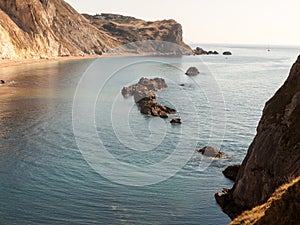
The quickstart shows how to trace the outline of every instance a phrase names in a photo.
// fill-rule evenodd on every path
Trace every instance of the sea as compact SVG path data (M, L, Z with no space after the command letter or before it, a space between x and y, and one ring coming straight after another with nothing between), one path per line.
M254 137L266 101L270 99L287 78L290 69L300 52L300 47L274 46L217 45L197 44L206 50L231 51L232 56L211 55L172 57L129 56L125 57L104 57L97 59L88 59L65 61L53 61L0 68L0 79L6 80L6 84L0 86L0 224L143 224L167 224L224 225L229 223L230 219L217 204L214 198L214 194L232 186L233 182L224 177L222 172L228 165L241 163ZM140 113L132 97L124 98L121 94L121 88L137 83L141 77L153 78L158 77L164 78L168 87L157 92L158 102L177 109L178 113L167 119L148 117ZM226 156L220 159L206 157L196 151L205 146L215 146ZM200 75L187 77L184 72L191 66L198 67ZM170 118L181 118L182 125L170 125Z

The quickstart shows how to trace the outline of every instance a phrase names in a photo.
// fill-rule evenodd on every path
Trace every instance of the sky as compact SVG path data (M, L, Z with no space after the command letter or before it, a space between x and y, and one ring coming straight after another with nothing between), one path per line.
M275 45L295 45L300 46L300 24L299 20L300 0L194 0L127 0L65 0L81 13L97 14L106 13L115 13L134 17L151 21L166 19L174 19L183 25L184 39L188 44L195 43L207 43L250 44Z

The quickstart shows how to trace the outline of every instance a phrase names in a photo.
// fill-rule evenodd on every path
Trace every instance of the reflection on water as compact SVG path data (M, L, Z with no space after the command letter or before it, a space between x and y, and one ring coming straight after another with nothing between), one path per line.
M273 56L256 57L266 49L251 50L254 54L243 58L247 48L239 50L234 48L234 56L225 60L222 56L204 57L205 62L215 75L223 92L226 103L227 127L222 149L229 155L228 159L214 162L205 172L197 170L198 160L194 158L178 173L170 179L161 183L144 187L128 187L112 183L99 175L85 162L77 147L73 133L72 122L72 103L77 83L85 70L91 64L92 60L47 63L6 68L0 68L0 79L6 80L8 84L0 87L0 224L228 224L229 218L221 212L214 200L214 193L224 187L229 187L232 183L224 178L220 172L229 162L237 163L242 159L253 136L264 103L280 85L285 78L293 58L289 52L272 50ZM183 82L188 84L183 88L193 93L195 104L203 110L202 97L193 91L195 87L187 83L184 77L178 80L178 84ZM101 124L102 117L97 117L97 132L107 134L107 146L119 146L114 142L109 142L111 136ZM137 76L149 76L157 72L157 68L148 66L146 71L141 64ZM138 127L145 122L137 110L133 109L130 115ZM119 148L113 151L124 160L133 160L131 156ZM160 96L176 93L181 87L170 85L169 92L160 92ZM167 74L173 67L159 67L163 74ZM258 62L262 61L266 63L272 62L268 68ZM203 124L210 116L202 116ZM206 74L202 74L196 79L204 79ZM286 59L282 61L276 60L287 55ZM114 84L122 81L115 79Z

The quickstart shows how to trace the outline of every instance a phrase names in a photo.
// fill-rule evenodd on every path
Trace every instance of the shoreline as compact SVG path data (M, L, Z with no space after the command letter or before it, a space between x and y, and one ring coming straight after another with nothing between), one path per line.
M44 59L4 59L0 60L0 68L14 67L17 66L29 65L33 64L49 62L59 62L76 60L89 59L94 59L101 58L104 56L96 55L93 55L89 56L74 56L60 57L56 57Z

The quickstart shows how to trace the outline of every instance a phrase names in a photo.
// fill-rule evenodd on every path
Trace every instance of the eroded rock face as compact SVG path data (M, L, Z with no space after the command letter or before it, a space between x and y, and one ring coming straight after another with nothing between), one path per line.
M48 58L60 56L70 56L101 55L102 53L133 41L154 40L166 41L174 43L187 48L187 53L191 51L190 47L185 44L182 40L182 26L173 20L165 20L153 22L148 22L125 16L109 14L105 14L101 17L97 16L81 15L63 0L0 0L0 59ZM164 46L155 46L160 49L164 49ZM177 54L176 49L171 54ZM177 53L182 55L182 52Z
M245 158L238 173L235 185L224 195L217 194L216 198L226 213L233 219L243 211L253 208L255 206L262 204L271 196L275 189L287 181L287 180L300 175L300 82L300 55L292 68L289 76L284 84L271 99L267 102L257 129L257 134L249 148Z
M157 96L154 92L162 89L167 87L167 85L164 79L162 78L158 78L150 79L142 77L137 84L132 85L128 87L123 87L122 91L121 92L124 97L126 97L133 96L136 104L137 104L139 108L141 113L150 116L154 116L164 118L168 118L170 113L171 114L175 114L177 112L176 110L166 106L153 101L157 98Z
M233 181L236 181L237 175L239 171L240 167L240 165L231 165L229 166L223 171L222 172L226 178L227 178Z
M119 45L118 41L109 35L101 32L89 23L82 15L78 13L68 4L62 0L55 0L51 1L45 0L13 0L2 0L0 3L0 57L9 59L24 58L44 58L60 56L80 56L88 54L99 54Z
M187 45L183 41L183 37L182 26L174 20L164 20L149 22L139 19L133 17L120 15L116 14L106 14L102 14L93 16L85 14L84 15L92 24L100 30L103 30L108 33L112 36L116 38L123 44L139 41L152 40L156 40L169 42L174 43L187 49L190 54L192 54L192 49ZM162 50L165 46L161 46ZM148 47L151 48L151 46Z

